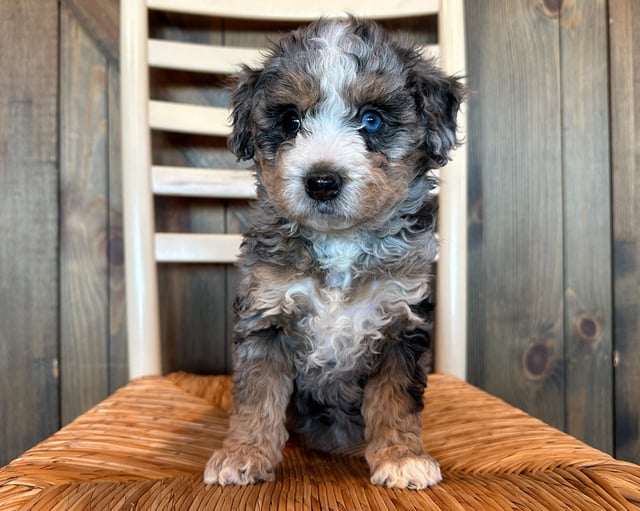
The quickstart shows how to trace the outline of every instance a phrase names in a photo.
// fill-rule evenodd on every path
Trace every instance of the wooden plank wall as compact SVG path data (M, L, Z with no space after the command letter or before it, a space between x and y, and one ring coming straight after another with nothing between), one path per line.
M558 16L560 40L560 75L562 110L561 125L562 160L563 250L565 396L564 430L609 453L614 453L613 354L613 311L610 267L611 249L610 143L606 134L609 130L608 85L608 17L606 0L583 2L573 0L564 2Z
M64 425L126 381L124 302L121 207L118 116L117 20L119 13L117 2L107 2L98 10L94 3L83 1L71 1L61 4L59 37L60 57L60 132L64 134L60 139L60 209L62 217L60 224L60 373L61 420Z
M553 425L563 426L565 385L563 311L562 141L559 13L548 12L535 2L511 2L508 9L501 8L503 1L490 2L470 2L467 9L469 39L478 43L469 47L468 63L470 94L469 114L470 186L470 209L482 215L473 226L470 241L470 335L469 376L471 381L530 411ZM481 37L490 30L492 37Z
M544 0L466 0L470 96L469 108L470 188L470 313L469 380L594 445L625 459L640 462L639 338L640 296L640 195L637 188L640 156L640 7L631 0L558 1ZM119 153L118 0L11 1L0 0L0 385L0 464L10 460L127 381ZM236 278L230 268L173 265L160 268L161 310L166 369L217 372L229 370L229 310ZM246 204L163 199L158 224L167 229L239 231L245 222ZM249 44L277 34L277 28L181 17L154 17L154 30L201 41L225 39L228 43ZM234 164L219 142L203 138L197 151L183 151L180 136L156 136L156 159L175 164L191 159L207 165ZM164 74L154 92L158 97L180 95L196 102L223 103L226 97L217 83L196 92L193 75ZM410 28L415 39L428 41L433 27L419 19Z
M638 368L640 364L640 230L638 226L640 217L640 10L633 0L612 0L609 5L610 27L611 139L612 143L611 162L613 213L613 268L615 363L616 455L624 459L640 462L640 372Z
M56 0L26 0L22 2L0 0L0 429L0 461L5 461L52 432L59 426L58 359L59 298L58 291L58 175L57 88L59 75L57 51L58 25L58 8Z
M470 268L471 335L470 380L554 425L606 451L613 452L613 397L610 191L607 28L607 2L512 2L506 10L502 1L467 3L470 39L478 43L469 47L469 72L472 91L470 108L471 196Z

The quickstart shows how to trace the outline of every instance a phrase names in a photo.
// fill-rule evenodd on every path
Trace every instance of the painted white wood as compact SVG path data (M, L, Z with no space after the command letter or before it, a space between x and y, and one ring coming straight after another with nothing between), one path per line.
M155 249L157 261L163 263L173 262L194 263L203 263L207 262L220 263L232 263L236 261L242 239L241 234L204 234L182 233L155 233Z
M389 0L385 1L359 0L327 0L319 1L259 0L147 0L147 5L153 9L226 17L251 19L308 21L322 16L344 16L346 12L379 19L418 16L437 13L439 8L439 0Z
M437 372L451 374L466 380L467 370L467 171L467 148L464 144L453 153L453 159L441 172L441 186L439 200L439 234L441 241L441 249L438 264L437 288L435 366ZM444 0L439 17L440 65L448 73L464 76L466 67L465 62L464 19L463 0ZM464 106L458 117L460 137L464 140L466 121L466 114Z
M263 58L264 48L251 48L218 46L214 45L188 43L176 41L149 39L148 53L149 65L153 67L199 72L221 74L230 74L238 72L242 63L253 67L259 67ZM422 52L426 55L439 57L439 48L436 44L422 46Z
M216 136L227 136L230 132L229 118L230 112L227 108L205 106L154 100L150 100L149 105L149 124L152 129Z
M229 74L237 72L242 64L257 66L261 60L263 49L219 46L204 44L197 44L166 40L150 39L148 47L148 55L149 65L155 67L200 72L224 74Z
M151 160L148 121L148 107L147 39L147 10L141 1L123 1L121 5L121 55L127 56L121 60L122 159L125 261L126 275L127 325L129 364L129 376L133 378L145 375L157 375L161 373L160 334L159 329L157 281L155 259L153 248L154 217L149 168Z
M249 199L255 198L255 177L252 170L243 170L209 169L202 168L183 167L152 166L152 174L153 190L155 194L162 195Z

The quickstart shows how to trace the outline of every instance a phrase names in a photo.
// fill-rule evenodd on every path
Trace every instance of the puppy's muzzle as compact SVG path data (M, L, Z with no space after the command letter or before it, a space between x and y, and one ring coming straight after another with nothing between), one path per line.
M315 200L324 202L335 199L341 191L343 180L341 176L338 172L327 170L317 170L308 174L305 179L305 190L308 196Z

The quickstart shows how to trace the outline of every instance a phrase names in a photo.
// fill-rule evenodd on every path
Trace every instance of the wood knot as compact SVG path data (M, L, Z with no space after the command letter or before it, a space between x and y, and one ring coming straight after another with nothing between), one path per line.
M558 18L562 9L563 0L543 0L542 2L545 15L552 18Z
M552 368L554 345L552 340L547 339L545 340L536 340L531 342L525 350L523 358L523 364L525 375L529 380L535 381L539 381L543 379L551 372Z
M586 314L582 314L577 318L576 323L576 328L580 336L583 340L592 342L598 340L601 334L601 327L598 321L592 317Z

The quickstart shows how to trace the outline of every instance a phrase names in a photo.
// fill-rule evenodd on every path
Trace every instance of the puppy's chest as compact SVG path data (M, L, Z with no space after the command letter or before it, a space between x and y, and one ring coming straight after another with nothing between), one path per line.
M424 276L402 277L385 276L383 271L375 278L365 272L360 261L363 251L357 240L338 238L317 239L310 249L316 271L305 275L266 270L253 276L258 283L254 303L265 320L285 326L291 333L291 346L295 353L298 370L307 374L318 371L335 376L352 372L366 370L378 356L391 331L414 328L422 323L422 319L414 313L412 307L423 301L428 291L426 271Z
M347 240L327 238L323 238L316 241L311 248L312 257L316 261L316 265L321 271L321 277L325 286L331 288L343 290L344 292L349 290L357 273L357 260L361 256L362 251L358 243L347 239Z
M380 353L382 344L386 341L392 326L399 324L411 329L423 321L412 312L412 306L420 302L427 291L426 283L420 279L412 280L373 280L356 287L327 286L310 277L293 282L285 294L285 299L280 312L290 318L289 323L295 325L295 337L298 369L306 373L319 369L325 371L349 373L356 371L366 371ZM349 276L340 276L348 281Z

